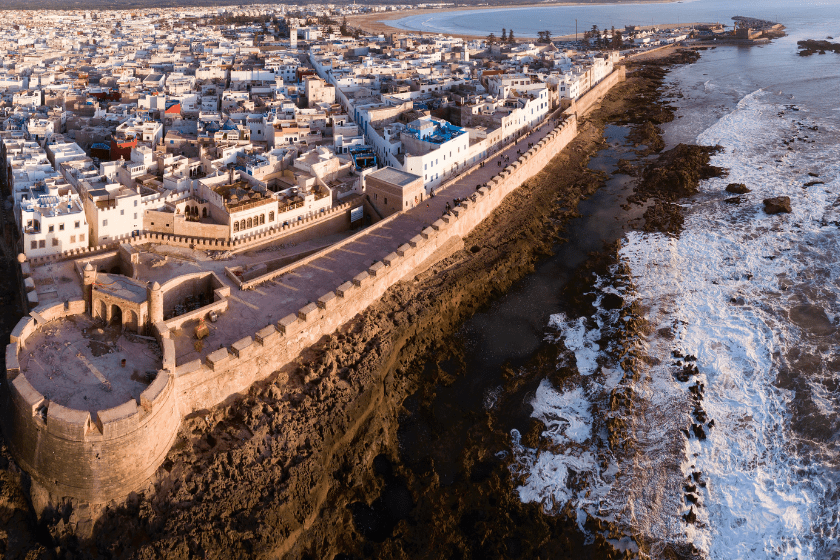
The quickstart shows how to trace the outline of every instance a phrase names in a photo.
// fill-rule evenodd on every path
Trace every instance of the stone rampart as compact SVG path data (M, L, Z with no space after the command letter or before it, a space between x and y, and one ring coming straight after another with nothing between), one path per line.
M575 117L571 116L504 171L491 180L471 198L454 209L451 214L443 217L421 231L408 242L397 247L381 261L372 264L367 271L355 276L296 312L241 339L227 348L222 348L208 355L205 359L177 365L175 369L175 386L182 415L213 406L233 394L245 391L252 384L293 361L301 351L337 329L381 297L392 285L424 268L429 258L438 253L450 242L464 237L495 210L505 197L525 181L535 175L575 137L577 130ZM242 282L242 289L247 289L293 269L294 264L249 282ZM371 232L369 228L358 235Z
M177 434L181 417L197 410L212 407L294 361L301 352L366 309L396 283L426 268L430 261L457 244L494 211L513 190L542 170L577 134L577 117L573 111L567 119L461 204L359 274L341 284L295 312L211 353L203 359L177 365L174 345L167 323L158 319L153 328L164 355L157 377L138 399L95 413L70 409L48 401L26 379L19 366L18 353L38 324L84 311L84 300L38 308L16 326L6 350L6 379L2 386L2 407L8 441L21 466L54 497L71 496L94 504L120 498L141 487L161 464ZM605 80L587 103L591 104L620 78ZM226 297L225 288L213 290L216 301Z
M0 393L6 438L19 464L52 496L58 498L66 496L93 503L104 503L138 489L159 467L175 439L181 419L176 402L173 377L168 371L160 371L155 379L142 393L137 401L131 400L116 407L91 413L87 411L71 409L50 401L33 387L20 370L18 354L27 337L34 329L33 322L39 324L84 312L84 300L36 308L37 315L22 319L15 330L17 338L6 346L6 370Z
M622 65L617 68L596 85L575 101L568 108L564 110L564 114L582 116L588 113L604 95L605 95L618 83L625 81L626 77L626 67Z

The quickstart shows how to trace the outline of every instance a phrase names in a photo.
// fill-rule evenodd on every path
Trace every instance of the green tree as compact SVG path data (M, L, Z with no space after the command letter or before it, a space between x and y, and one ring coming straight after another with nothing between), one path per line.
M507 42L508 38L507 37L507 32L505 28L502 29L501 39L500 39L502 43L503 43Z
M507 38L508 43L514 43L515 41L513 29L512 31L511 29L508 35L508 40Z
M494 44L498 42L498 40L494 33L491 32L487 37L486 40L490 45Z
M339 30L342 36L348 36L350 35L346 17L344 17Z
M552 39L551 34L551 32L547 30L543 31L539 31L538 34L538 42L541 43L550 43Z
M612 42L612 48L616 50L620 50L623 46L623 39L621 31L615 31L613 35Z

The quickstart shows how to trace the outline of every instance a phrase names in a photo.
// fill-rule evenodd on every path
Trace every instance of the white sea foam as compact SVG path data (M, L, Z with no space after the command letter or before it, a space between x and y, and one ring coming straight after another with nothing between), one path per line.
M562 312L551 316L549 322L550 327L558 330L559 334L558 338L562 339L567 349L574 352L577 367L581 375L592 375L598 367L597 360L601 349L597 343L601 336L600 329L587 329L585 316L573 321L568 321Z
M812 536L825 528L825 487L819 479L820 467L796 452L789 422L794 392L776 386L781 357L799 343L799 329L785 319L781 289L784 279L806 278L817 259L840 249L836 226L829 223L836 215L835 201L840 190L836 150L788 151L780 141L794 134L802 114L778 116L783 107L767 103L761 91L745 96L734 111L699 136L699 143L724 146L727 151L713 158L713 163L730 169L729 178L707 181L687 218L684 231L678 239L658 234L630 233L622 250L642 299L653 306L662 301L677 302L667 314L675 326L676 346L695 356L706 390L703 406L715 425L707 440L689 439L685 448L684 472L701 471L708 483L698 515L701 525L685 525L687 538L713 558L819 558L822 542ZM745 183L753 190L737 208L720 203L721 193L727 182ZM790 195L794 212L788 215L768 216L760 209L763 197ZM826 184L803 189L803 170L818 170ZM817 401L826 414L837 414L837 399L823 391ZM800 244L822 245L821 254L802 258ZM666 365L653 369L652 376L669 377ZM834 260L829 258L818 266L830 267ZM838 272L835 266L830 275L836 281Z
M579 376L561 388L544 381L532 400L533 416L543 422L551 445L543 449L527 449L513 431L514 472L522 475L521 500L542 503L550 513L568 503L577 509L579 524L589 515L623 523L652 542L651 558L671 543L692 543L714 559L745 558L814 559L824 557L838 536L838 522L831 510L830 494L837 488L838 453L830 445L815 455L791 425L791 408L803 398L777 382L783 358L791 349L807 346L802 329L789 320L786 307L802 299L819 302L814 290L840 291L840 271L834 255L840 254L840 170L836 164L840 150L825 141L819 147L797 140L792 151L781 140L816 134L804 128L810 115L771 103L769 94L759 90L744 97L734 110L701 134L697 142L726 148L711 163L729 169L729 176L703 182L700 194L688 203L684 232L679 237L633 232L627 235L620 256L629 264L637 296L655 333L669 330L674 339L651 335L644 343L653 364L634 385L634 418L628 418L637 452L613 457L593 409L626 375L617 364L608 365L598 341L606 324L619 318L600 309L590 318L570 319L560 314L551 317L550 326L573 356ZM705 440L683 437L682 432L693 420L688 386L698 382L706 386L702 406L714 424ZM811 379L801 379L817 416L834 419L840 411L837 394ZM672 377L672 349L696 356L700 374L687 384ZM683 485L692 473L702 473L696 524L682 519L692 506L683 499ZM763 198L789 195L793 213L768 217L762 210ZM746 183L751 190L738 206L723 203L727 182ZM840 303L824 305L829 321L840 314ZM831 345L812 350L825 360L834 359ZM825 184L802 187L814 170ZM821 123L821 138L837 138L837 131Z

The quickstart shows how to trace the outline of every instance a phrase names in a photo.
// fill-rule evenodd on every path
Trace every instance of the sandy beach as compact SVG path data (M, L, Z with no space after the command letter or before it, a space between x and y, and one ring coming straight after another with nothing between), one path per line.
M404 33L416 33L422 35L434 35L429 32L403 30L388 23L408 17L445 12L460 11L487 10L497 9L561 6L579 6L583 4L566 2L554 3L510 5L463 7L440 9L418 9L360 15L347 17L347 21L350 26L360 28L367 32L375 34ZM662 29L669 29L694 25L699 23L663 23L652 26L641 26L641 29L649 29L655 27ZM486 36L463 34L448 34L450 35L467 39L480 39ZM563 36L555 36L554 40L575 40L575 34ZM536 40L536 37L521 36L517 40ZM671 3L666 1L659 2L653 1L652 3ZM581 29L580 38L585 30ZM593 4L584 4L590 7Z

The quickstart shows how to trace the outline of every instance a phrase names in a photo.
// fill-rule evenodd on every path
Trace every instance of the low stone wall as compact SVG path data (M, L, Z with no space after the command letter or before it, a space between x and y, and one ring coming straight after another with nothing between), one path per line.
M138 401L132 400L110 409L98 411L93 416L87 411L70 409L48 400L32 386L20 370L18 359L19 351L37 324L84 312L84 300L74 300L69 302L36 309L37 317L25 317L16 327L11 343L7 345L5 378L0 387L4 433L17 461L50 495L56 498L67 496L91 503L103 503L138 489L159 467L175 439L180 423L173 376L168 371L160 371L154 381L142 393Z
M343 222L342 218L346 217L349 225L349 211L363 204L361 197L333 207L323 213L284 225L279 225L263 232L233 240L217 239L172 235L163 233L145 232L140 235L128 237L107 245L75 249L52 255L31 258L27 261L32 266L39 266L53 262L59 262L71 259L78 259L117 250L121 244L127 243L133 246L147 243L210 250L239 252L282 239L289 238L296 239L303 232L310 236L324 235L335 232L330 226L336 222Z
M374 225L359 232L335 244L324 250L312 254L291 264L267 273L251 280L243 281L239 282L240 289L245 290L251 289L261 284L271 280L309 262L318 258L328 252L334 251L352 242L358 238L372 233L379 228L393 221L400 214L395 214L379 221Z

